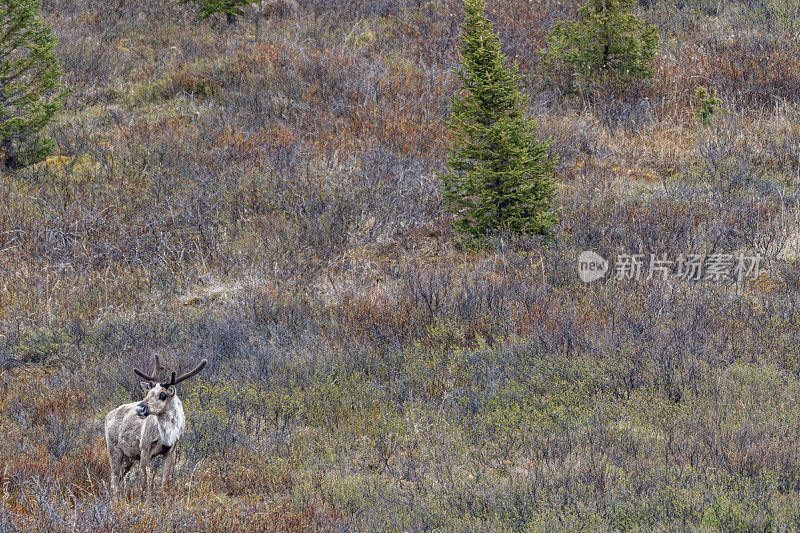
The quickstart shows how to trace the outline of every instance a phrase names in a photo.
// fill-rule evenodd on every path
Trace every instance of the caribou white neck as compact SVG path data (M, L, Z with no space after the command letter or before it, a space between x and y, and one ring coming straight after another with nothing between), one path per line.
M182 435L185 425L185 416L180 399L177 396L172 399L172 407L157 415L147 417L141 427L140 436L140 442L144 442L148 424L151 428L154 423L159 435L158 442L163 446L172 448Z
M176 395L172 400L173 404L173 408L167 410L157 417L158 429L161 445L173 447L182 434L185 423L185 417L181 401Z

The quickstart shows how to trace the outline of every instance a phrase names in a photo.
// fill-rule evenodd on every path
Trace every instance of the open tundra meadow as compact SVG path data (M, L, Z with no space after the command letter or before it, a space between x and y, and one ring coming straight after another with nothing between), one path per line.
M0 532L307 531L800 531L800 9L794 0L648 0L633 7L639 19L658 28L653 79L621 87L601 82L572 93L544 63L541 51L557 21L575 19L578 0L487 0L487 12L509 58L518 62L539 139L552 139L559 218L549 237L495 240L483 247L467 246L453 231L439 178L446 169L450 99L457 90L461 0L299 0L280 9L252 5L230 26L222 16L199 21L191 6L164 0L42 0L42 17L52 28L67 93L63 109L47 129L57 148L41 163L0 175ZM149 369L154 353L183 373L207 358L207 368L178 387L187 418L167 493L143 499L135 467L112 506L103 426L106 412L143 397L133 367ZM761 258L760 271L745 279L632 276L614 269L625 254L665 257L738 253ZM578 278L578 255L590 249L610 262L605 278L588 284ZM700 88L720 101L703 117Z

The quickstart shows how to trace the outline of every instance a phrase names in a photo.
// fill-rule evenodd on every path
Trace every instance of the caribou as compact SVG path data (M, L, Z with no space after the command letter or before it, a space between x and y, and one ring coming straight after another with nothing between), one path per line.
M109 412L105 419L105 437L110 466L112 496L116 494L120 484L137 459L140 466L142 495L147 495L155 474L152 465L156 458L161 457L161 489L166 491L175 457L176 446L185 429L185 418L182 404L176 393L176 385L196 375L206 366L208 360L204 359L192 370L179 376L173 370L168 382L158 382L158 376L164 369L161 358L154 354L154 367L149 375L135 368L132 372L144 380L139 384L146 395L142 401L124 404Z

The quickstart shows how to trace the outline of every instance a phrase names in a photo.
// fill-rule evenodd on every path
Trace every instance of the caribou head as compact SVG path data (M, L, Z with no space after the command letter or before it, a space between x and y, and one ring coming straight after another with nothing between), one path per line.
M140 382L140 387L146 394L145 398L137 405L135 411L138 416L143 419L150 415L156 416L173 407L173 400L176 396L176 385L202 371L208 362L204 358L194 369L178 377L175 371L171 372L170 381L162 383L158 383L158 376L164 369L163 365L159 356L154 354L154 368L149 376L137 368L132 369L134 373L145 381Z

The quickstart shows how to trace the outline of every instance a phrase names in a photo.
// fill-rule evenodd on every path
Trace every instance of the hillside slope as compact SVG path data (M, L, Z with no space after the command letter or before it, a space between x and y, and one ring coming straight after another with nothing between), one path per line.
M489 12L510 57L519 61L542 139L550 136L558 162L560 220L550 241L498 242L481 252L460 247L443 212L439 179L447 147L447 104L454 91L460 11L458 0L300 0L298 15L283 19L197 22L189 9L162 0L44 0L43 13L59 39L58 54L73 94L53 131L58 151L44 163L0 179L0 531L525 530L800 530L800 329L798 243L800 148L800 44L797 15L788 0L640 2L639 15L659 28L662 45L653 82L632 88L623 98L601 88L583 99L561 94L543 79L538 51L557 20L574 16L576 2L489 1ZM147 362L154 351L183 370L206 356L209 368L180 389L188 420L170 497L145 504L133 489L112 509L101 420L112 407L141 398L132 367ZM762 257L760 276L742 280L614 279L585 284L576 276L578 254L588 249L615 263L618 255L743 254ZM715 91L725 110L706 128L693 115L698 86Z

